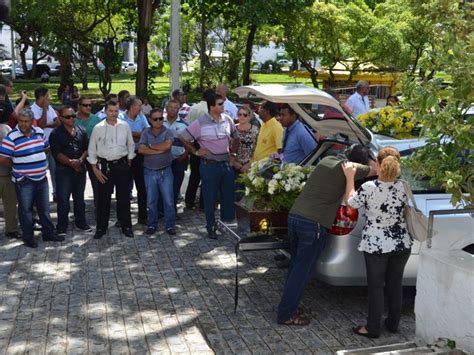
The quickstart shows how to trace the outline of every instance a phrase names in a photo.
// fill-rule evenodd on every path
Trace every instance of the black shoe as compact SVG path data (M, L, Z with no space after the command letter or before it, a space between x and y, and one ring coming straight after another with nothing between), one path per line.
M7 238L21 239L21 236L19 232L15 231L14 232L10 232L5 234Z
M24 240L23 243L24 243L23 245L29 248L36 248L38 247L38 243L37 245L36 241L32 240Z
M60 242L64 241L65 240L64 236L57 235L54 235L50 236L43 236L43 241Z
M105 231L104 231L97 229L95 233L93 238L96 239L101 239L104 234L105 236Z
M389 326L388 321L388 319L385 319L384 322L385 328L391 333L398 333L398 328L394 328Z
M175 228L170 228L168 229L167 229L166 233L169 235L176 235L176 231Z
M156 228L154 227L148 227L145 233L148 235L152 235L156 232Z
M207 231L208 232L207 237L211 239L217 240L217 234L215 230L216 229L212 229Z
M134 236L132 229L128 227L124 227L123 229L122 227L122 232L125 236L129 238L133 238Z
M145 218L139 218L138 220L138 224L147 225L147 219Z
M379 338L379 335L373 334L366 332L368 333L363 333L362 334L361 329L365 327L365 326L360 325L358 326L352 328L352 329L354 333L360 336L363 336L369 338Z
M115 224L115 227L120 228L121 227L121 223L118 219Z
M85 223L86 224L76 224L76 227L79 229L86 231L90 231L92 229L89 225Z
M66 230L58 229L57 228L56 233L58 236L63 236L67 234Z

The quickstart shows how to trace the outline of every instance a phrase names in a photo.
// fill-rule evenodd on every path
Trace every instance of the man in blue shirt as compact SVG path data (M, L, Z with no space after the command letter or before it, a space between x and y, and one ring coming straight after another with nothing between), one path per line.
M133 182L134 180L137 191L138 213L138 223L143 224L147 224L147 200L144 176L143 163L144 156L138 153L139 143L141 135L144 129L149 127L146 117L141 112L142 101L136 96L129 96L126 107L126 111L120 114L119 118L126 122L129 126L135 143L135 153L137 153L131 164L131 172L133 181L131 182L130 189L130 194L133 187Z
M317 146L315 138L298 118L296 113L288 104L284 104L280 109L279 121L285 129L283 140L283 150L282 148L283 160L286 163L293 163L298 164L312 152Z
M172 170L174 179L173 182L173 192L175 208L176 206L182 184L188 164L188 158L189 152L184 146L178 138L181 133L188 127L188 124L178 116L179 108L179 102L173 99L167 102L166 106L167 116L164 122L165 127L172 131L174 139L171 151L173 157Z

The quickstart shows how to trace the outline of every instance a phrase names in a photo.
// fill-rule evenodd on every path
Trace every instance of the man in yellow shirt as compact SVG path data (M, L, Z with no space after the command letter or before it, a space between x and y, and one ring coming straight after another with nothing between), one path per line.
M260 129L254 154L253 161L257 161L268 157L276 153L280 153L282 148L283 128L279 121L277 121L275 117L277 114L277 105L271 102L265 101L260 107L259 113L260 117L263 121L263 123Z

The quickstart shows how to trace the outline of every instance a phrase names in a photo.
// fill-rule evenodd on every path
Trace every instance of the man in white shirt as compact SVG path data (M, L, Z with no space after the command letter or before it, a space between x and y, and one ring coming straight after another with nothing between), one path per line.
M38 126L43 129L45 141L49 140L49 136L54 128L60 124L57 113L53 107L49 103L49 90L44 87L39 87L35 89L35 102L31 107L33 114ZM53 200L56 201L56 183L55 179L56 163L51 153L47 153L48 167L50 171L51 179L53 190Z
M368 112L370 110L368 92L369 94L369 85L367 81L361 80L356 84L356 92L347 99L346 104L348 106L351 108L353 116L356 117L361 114Z
M111 196L114 186L116 190L117 208L118 216L122 232L125 236L130 238L134 237L131 227L131 221L130 202L128 189L130 177L130 167L132 159L135 157L135 147L131 131L129 125L122 120L118 120L119 111L119 107L116 101L111 100L106 103L105 108L107 118L96 125L93 130L90 139L88 151L88 160L99 183L98 189L97 208L97 223L96 232L94 238L99 239L106 233L108 226L110 212Z
M105 108L104 106L102 109L95 113L96 116L100 118L100 120L106 119ZM104 102L106 102L110 100L117 100L117 94L109 93L105 98Z
M235 121L237 118L237 114L238 110L236 105L231 101L227 98L227 93L228 95L229 90L225 84L221 83L216 86L216 93L220 95L224 98L224 113L228 115Z

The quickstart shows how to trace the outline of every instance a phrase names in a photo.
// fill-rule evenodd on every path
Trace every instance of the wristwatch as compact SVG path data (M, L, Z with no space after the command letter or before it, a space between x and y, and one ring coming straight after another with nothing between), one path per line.
M233 157L237 157L237 153L231 153L230 155Z

